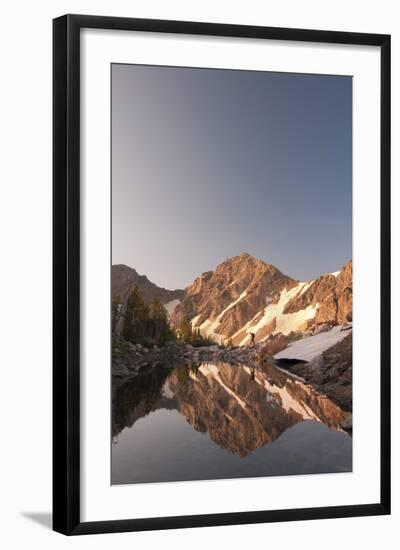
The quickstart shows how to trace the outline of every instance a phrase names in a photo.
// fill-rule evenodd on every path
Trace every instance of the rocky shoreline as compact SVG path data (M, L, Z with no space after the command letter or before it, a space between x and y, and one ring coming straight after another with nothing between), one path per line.
M220 348L216 345L212 346L195 347L191 345L182 342L172 341L161 347L155 346L147 348L140 344L133 344L126 342L121 342L114 345L113 356L113 377L123 379L133 377L141 370L145 368L161 367L166 368L174 368L178 366L200 363L223 362L234 364L246 364L250 366L255 366L260 359L259 348L255 347L240 347Z

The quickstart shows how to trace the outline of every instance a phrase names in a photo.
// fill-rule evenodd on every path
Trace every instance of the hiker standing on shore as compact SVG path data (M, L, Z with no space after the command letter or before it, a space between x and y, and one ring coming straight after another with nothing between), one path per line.
M251 332L249 333L250 335L250 339L251 337L249 345L250 347L254 347L255 345L255 333Z

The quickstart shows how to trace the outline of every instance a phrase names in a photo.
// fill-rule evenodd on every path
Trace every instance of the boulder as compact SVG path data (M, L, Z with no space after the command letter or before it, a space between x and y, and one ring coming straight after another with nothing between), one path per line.
M305 379L305 381L312 384L334 401L346 411L352 411L352 332L348 332L342 340L335 344L313 360L307 363L300 363L290 366L289 370L295 374Z

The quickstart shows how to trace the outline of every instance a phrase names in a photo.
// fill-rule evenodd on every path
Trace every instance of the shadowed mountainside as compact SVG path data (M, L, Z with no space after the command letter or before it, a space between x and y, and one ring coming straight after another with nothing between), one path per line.
M153 283L144 275L139 275L134 269L122 264L112 265L111 281L112 279L112 294L119 297L123 301L128 291L132 289L136 285L140 291L141 295L145 302L149 302L152 300L156 299L165 304L174 300L178 300L182 298L184 291L178 289L170 290L160 287Z

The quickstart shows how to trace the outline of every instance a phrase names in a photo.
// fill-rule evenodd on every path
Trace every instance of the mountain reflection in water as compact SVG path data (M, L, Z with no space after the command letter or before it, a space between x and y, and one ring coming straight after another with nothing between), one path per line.
M351 437L339 428L345 414L340 407L308 385L270 364L259 365L256 369L245 366L221 363L184 366L173 369L155 368L141 374L125 385L113 387L113 409L112 484L243 477L351 471Z

